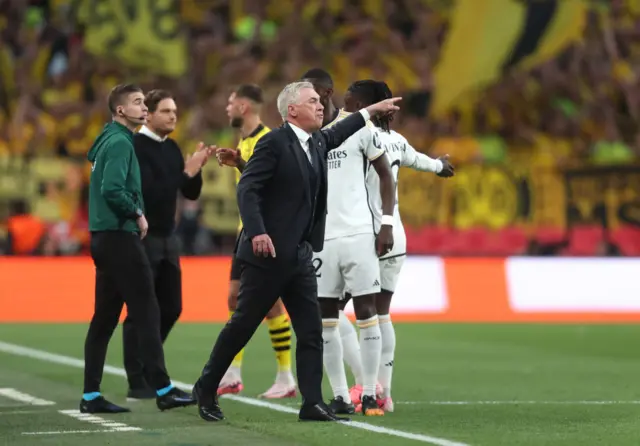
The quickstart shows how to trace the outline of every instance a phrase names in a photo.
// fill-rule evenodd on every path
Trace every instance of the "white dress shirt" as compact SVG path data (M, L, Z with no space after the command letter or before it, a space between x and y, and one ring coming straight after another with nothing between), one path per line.
M297 126L291 123L289 124L296 135L298 139L300 144L304 151L310 163L313 164L309 146L309 140L311 137L311 135Z
M154 140L158 142L162 142L166 140L167 136L162 137L158 135L149 129L147 126L143 125L138 132L138 133L143 134Z
M289 124L296 135L310 163L313 164L309 146L309 140L311 135L297 126L290 122ZM358 112L360 112L366 123L370 118L370 114L366 109L362 109Z

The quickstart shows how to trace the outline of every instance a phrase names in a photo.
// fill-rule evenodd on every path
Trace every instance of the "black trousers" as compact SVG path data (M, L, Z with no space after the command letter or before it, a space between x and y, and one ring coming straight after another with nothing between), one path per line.
M153 275L155 294L157 298L160 312L160 337L163 344L180 316L182 309L182 296L181 273L178 242L175 236L162 237L148 234L142 241L150 264ZM130 389L143 389L149 386L149 379L145 377L146 373L143 366L141 351L144 347L138 337L133 316L129 312L123 324L123 342L124 364Z
M306 243L300 247L297 261L290 267L280 266L268 269L261 268L240 260L240 286L236 311L220 333L199 380L199 384L205 396L213 398L221 380L236 354L246 345L273 305L280 296L290 316L297 340L296 357L298 383L303 399L303 404L317 404L322 402L323 352L322 327L319 303L317 297L317 282L312 262L312 254L310 244Z
M91 245L91 253L96 269L95 308L86 338L84 347L85 361L84 393L100 391L100 387L108 344L117 325L125 302L139 340L146 347L141 350L141 356L153 388L160 389L170 385L170 379L166 370L162 343L160 335L160 313L154 290L152 271L141 241L137 234L121 231L92 232Z

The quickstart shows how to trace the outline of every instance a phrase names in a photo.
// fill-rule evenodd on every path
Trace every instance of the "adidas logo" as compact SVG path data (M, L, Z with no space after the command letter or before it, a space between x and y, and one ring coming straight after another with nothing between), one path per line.
M392 361L389 362L385 364L385 367L393 367L394 363L393 359Z
M373 284L373 286L380 286L380 284L378 280L376 279Z

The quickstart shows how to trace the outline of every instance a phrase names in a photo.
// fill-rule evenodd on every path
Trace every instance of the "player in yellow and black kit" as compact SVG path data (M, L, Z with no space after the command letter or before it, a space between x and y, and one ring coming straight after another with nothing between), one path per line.
M255 147L260 138L271 130L261 122L260 109L263 103L262 90L258 85L240 85L230 96L227 108L231 126L240 130L241 138L235 151L227 151L223 156L221 151L218 156L219 163L237 168L236 177L236 182L239 181L241 173L247 160L252 156ZM273 348L276 354L278 365L277 377L273 386L260 396L266 398L283 398L296 396L296 385L291 368L291 326L282 301L278 300L266 317ZM222 380L218 389L218 394L239 393L243 388L241 373L241 368L244 348L235 358ZM239 289L240 277L239 265L234 255L232 263L228 301L230 316L234 313L236 306ZM238 233L242 228L242 222L240 222Z

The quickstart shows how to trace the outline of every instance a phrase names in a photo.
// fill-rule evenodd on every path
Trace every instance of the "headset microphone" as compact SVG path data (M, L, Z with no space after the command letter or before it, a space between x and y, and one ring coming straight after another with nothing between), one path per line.
M144 116L138 117L133 117L125 114L124 112L120 111L119 114L127 119L132 120L143 120L147 117Z

